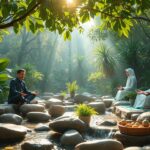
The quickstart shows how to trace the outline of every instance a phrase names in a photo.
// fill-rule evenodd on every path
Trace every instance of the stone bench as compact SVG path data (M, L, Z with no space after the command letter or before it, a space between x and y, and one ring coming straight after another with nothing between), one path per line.
M116 106L115 108L115 112L114 113L118 116L122 118L124 118L131 119L131 115L134 114L140 114L144 112L144 110L138 109L136 109L130 106Z

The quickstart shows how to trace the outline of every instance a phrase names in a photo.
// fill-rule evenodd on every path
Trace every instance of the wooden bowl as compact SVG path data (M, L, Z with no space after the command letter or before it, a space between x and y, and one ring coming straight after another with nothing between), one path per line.
M150 135L150 126L148 127L139 127L141 128L135 127L128 127L124 126L119 123L118 124L118 128L119 126L120 133L128 135L139 136Z

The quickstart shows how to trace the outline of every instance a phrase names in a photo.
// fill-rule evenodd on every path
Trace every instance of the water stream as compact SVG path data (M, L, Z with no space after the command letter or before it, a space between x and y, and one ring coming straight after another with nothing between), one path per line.
M87 131L87 132L83 134L83 137L85 141L89 141L97 139L113 138L113 133L118 129L117 126L99 126L98 127L97 122L103 122L101 121L112 119L110 120L118 121L119 119L114 114L106 112L106 114L97 116L93 116L91 120L90 127ZM24 119L23 125L27 127L33 131L29 132L28 132L24 140L22 141L15 141L11 142L9 141L6 143L0 143L0 150L4 150L5 147L11 146L12 148L12 150L21 150L21 145L24 141L33 140L38 140L40 141L42 139L48 138L48 132L36 132L33 130L37 124L30 123L25 120ZM58 140L54 140L50 139L50 140L55 146L54 145L54 150L72 150L75 148L71 147L63 147L60 143L59 138ZM74 115L73 112L68 112L64 114L67 116L72 116Z

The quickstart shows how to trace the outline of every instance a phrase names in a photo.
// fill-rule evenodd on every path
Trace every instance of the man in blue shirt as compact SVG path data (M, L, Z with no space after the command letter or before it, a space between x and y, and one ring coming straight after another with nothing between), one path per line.
M17 77L12 80L11 79L10 86L10 87L8 99L8 104L17 104L21 105L25 103L29 103L34 99L37 94L36 92L32 92L28 91L28 90L25 84L24 80L26 72L24 69L21 69L17 71Z

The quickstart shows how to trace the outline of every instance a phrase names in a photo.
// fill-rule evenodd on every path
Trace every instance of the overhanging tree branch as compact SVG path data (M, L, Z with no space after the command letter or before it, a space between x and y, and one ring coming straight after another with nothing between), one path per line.
M28 11L20 17L16 19L12 20L12 21L5 24L0 24L0 29L3 29L13 26L15 23L24 19L32 13L41 3L39 2L36 4Z

